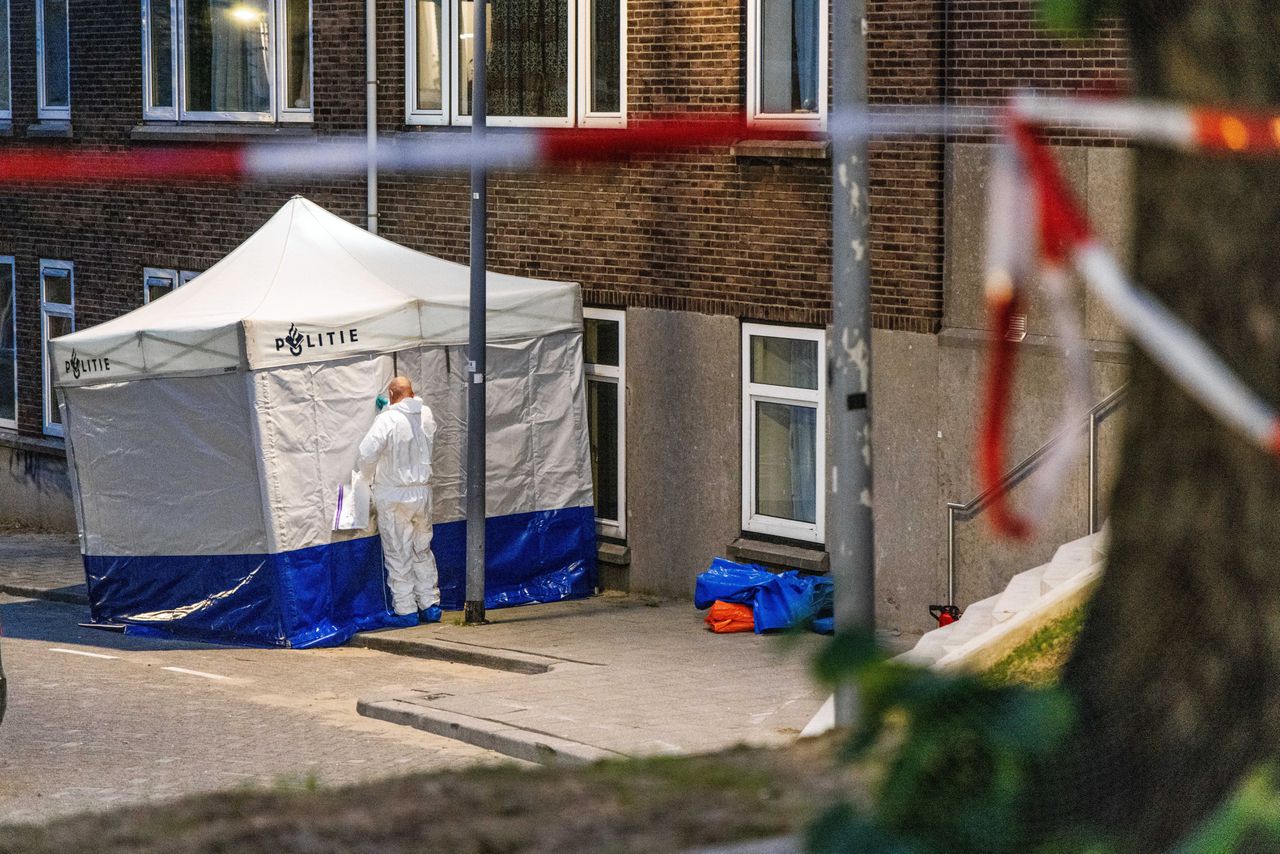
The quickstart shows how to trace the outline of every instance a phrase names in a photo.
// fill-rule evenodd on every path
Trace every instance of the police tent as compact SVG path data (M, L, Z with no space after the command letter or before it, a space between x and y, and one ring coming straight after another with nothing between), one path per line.
M379 238L296 196L236 250L188 284L122 317L51 341L49 359L56 378L93 621L133 632L237 644L302 648L342 643L359 631L403 623L391 612L375 521L363 531L334 531L339 489L350 476L360 440L376 416L375 400L395 374L406 374L439 423L433 458L433 519L443 607L460 608L465 595L465 442L469 269ZM582 355L581 297L577 284L488 275L486 605L492 608L584 596L595 587L595 537Z

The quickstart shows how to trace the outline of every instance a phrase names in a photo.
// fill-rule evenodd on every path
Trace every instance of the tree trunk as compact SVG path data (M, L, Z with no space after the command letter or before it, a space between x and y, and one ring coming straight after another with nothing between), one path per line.
M1075 821L1094 823L1145 851L1166 848L1203 820L1249 768L1276 754L1280 739L1280 464L1213 420L1144 357L1135 352L1120 468L1111 506L1109 563L1063 683L1080 703L1078 736L1063 754L1056 807ZM1185 154L1163 149L1140 149L1137 154L1135 279L1191 324L1263 398L1280 403L1280 160ZM1274 109L1280 102L1280 4L1258 0L1129 0L1125 4L1138 94L1181 102L1228 104Z

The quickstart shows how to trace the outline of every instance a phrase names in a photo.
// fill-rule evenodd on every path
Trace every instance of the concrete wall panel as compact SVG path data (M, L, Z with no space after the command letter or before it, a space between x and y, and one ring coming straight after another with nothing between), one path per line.
M712 558L724 554L741 529L741 386L740 325L736 318L660 310L632 309L627 312L627 440L628 531L631 554L630 587L633 591L691 598L696 574L706 568Z

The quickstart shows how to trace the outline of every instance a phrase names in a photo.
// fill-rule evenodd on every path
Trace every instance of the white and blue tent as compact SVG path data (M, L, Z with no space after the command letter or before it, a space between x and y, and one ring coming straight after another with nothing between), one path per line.
M374 399L396 373L408 375L439 423L433 462L435 544L444 607L459 608L464 597L465 344L468 330L469 269L380 239L301 198L294 198L242 245L190 283L132 313L50 342L50 367L56 374L93 621L126 625L127 631L239 644L296 647L341 644L357 631L398 624L389 607L377 531L333 532L338 487L351 473L358 443L376 416ZM582 356L581 300L578 285L490 274L488 298L486 605L496 607L588 595L595 584L595 540Z

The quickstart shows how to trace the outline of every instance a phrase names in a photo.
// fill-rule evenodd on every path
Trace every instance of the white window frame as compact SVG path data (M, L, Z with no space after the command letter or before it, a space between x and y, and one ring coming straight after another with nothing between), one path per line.
M186 0L141 0L143 65L143 115L145 120L176 121L218 121L271 123L312 122L314 118L314 2L308 2L308 26L311 61L309 70L312 105L308 108L288 107L281 102L288 70L279 45L286 32L287 2L268 0L267 18L270 25L267 54L267 73L271 87L269 111L193 111L186 108L185 65L183 51L185 28ZM169 4L171 27L171 77L174 89L174 104L170 107L152 107L150 24L152 3Z
M564 117L522 116L487 116L487 125L495 127L627 127L627 0L619 0L620 36L619 50L620 108L617 112L594 112L589 110L591 78L590 68L591 32L589 0L556 0L567 5L568 53L569 72L566 84L567 109ZM405 75L405 120L408 125L444 125L471 126L471 116L460 113L460 94L465 78L458 65L460 54L457 48L461 31L461 0L442 0L442 25L445 43L441 52L442 70L441 110L420 110L415 106L418 74L416 0L405 0Z
M143 304L149 304L151 300L148 283L148 279L157 278L167 279L171 282L170 293L186 284L199 275L199 272L169 268L143 267Z
M180 286L178 270L171 269L146 267L143 270L143 305L151 303L149 280L154 278L169 279L171 292Z
M75 295L74 266L73 262L44 259L39 260L41 315L42 386L43 432L47 435L64 436L64 428L62 424L52 422L51 416L53 408L57 406L56 392L51 381L52 375L56 373L56 366L50 364L49 355L49 318L54 316L68 318L71 323L71 331L75 332L75 317L74 313ZM66 271L71 293L71 300L69 304L48 302L45 297L46 271L54 269Z
M618 426L617 430L618 512L619 518L615 520L596 517L597 530L600 534L625 539L627 510L626 503L626 314L624 310L583 307L583 319L593 319L617 323L618 329L619 364L615 366L598 364L584 361L584 371L587 381L607 382L617 385Z
M619 0L620 35L619 50L619 110L615 112L590 111L591 86L593 82L591 56L592 34L591 7L590 0L578 0L579 31L582 35L580 39L577 60L578 103L577 118L580 127L625 128L627 123L626 115L627 99L627 0Z
M826 460L826 335L825 330L750 323L743 323L742 328L742 531L823 544L825 538ZM815 474L816 504L815 523L810 523L764 515L756 513L755 430L755 404L759 402L807 406L816 409L816 469ZM817 341L817 390L770 385L751 381L751 340L754 336Z
M760 64L761 8L763 0L747 0L747 58L746 62L747 92L747 119L750 124L794 130L825 130L827 126L828 100L828 65L829 59L828 0L819 0L818 19L818 83L817 112L810 114L773 114L763 112L760 107L761 90L760 79Z
M11 15L12 0L6 0L5 14L0 24L4 29L5 38L7 45L6 59L7 65L6 72L6 78L9 84L7 92L3 93L9 106L0 110L0 121L12 121L12 55L13 49L12 38Z
M441 0L441 15L442 44L441 53L442 71L441 80L441 110L421 110L416 107L416 98L418 74L417 0L406 0L405 9L406 33L405 37L406 51L406 78L405 95L406 123L412 125L449 125L451 77L450 70L453 64L454 45L452 20L456 0Z
M8 265L10 272L8 286L10 290L11 308L11 315L10 319L12 326L11 330L15 344L17 340L16 269L16 264L14 256L0 256L0 266ZM13 376L13 390L15 405L14 419L0 418L0 426L17 430L17 416L18 386L16 356L16 349ZM0 281L0 287L5 286Z
M67 11L67 53L68 106L51 106L46 103L45 56L45 38L44 3L40 0L35 0L37 81L37 118L43 120L57 120L70 121L71 84L70 71L70 6Z

